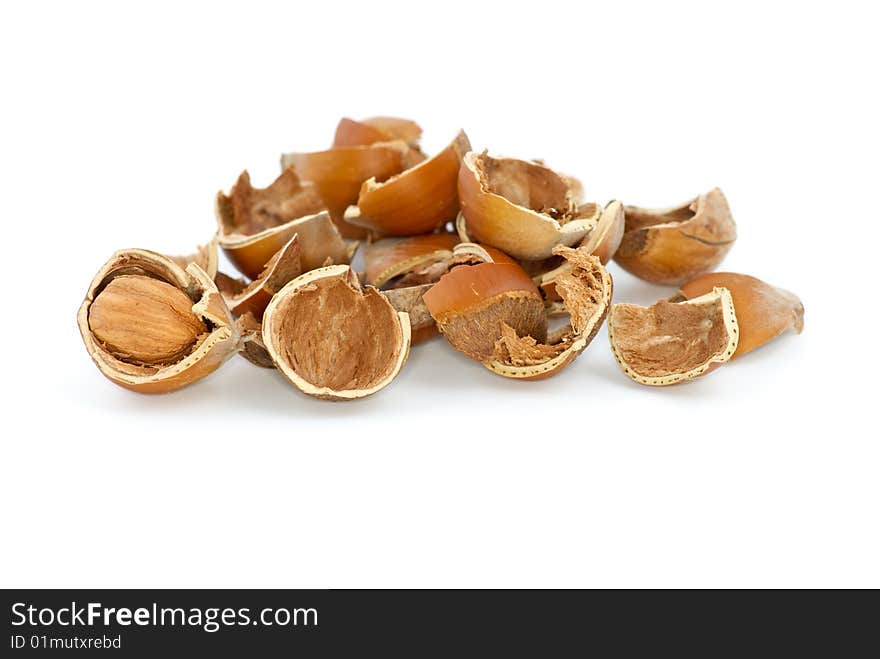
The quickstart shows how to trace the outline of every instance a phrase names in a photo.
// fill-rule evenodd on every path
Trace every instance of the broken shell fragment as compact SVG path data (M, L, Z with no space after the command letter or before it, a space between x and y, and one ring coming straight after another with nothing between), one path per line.
M344 118L339 121L334 136L333 147L363 146L383 142L398 140L405 142L412 148L417 148L423 130L417 123L406 119L390 117L375 117L361 121L357 121L349 118Z
M708 293L717 287L723 287L730 291L735 309L739 330L738 346L732 358L737 358L766 343L793 327L799 335L803 329L804 308L799 298L788 291L770 285L752 276L734 273L720 272L701 275L681 286L679 293L671 301L689 300Z
M613 292L613 285L611 277L598 258L585 247L574 249L558 245L553 252L564 258L570 267L556 278L556 286L570 320L567 326L550 335L546 343L539 342L535 337L518 334L513 327L504 322L500 339L496 342L494 354L484 365L494 372L507 377L525 380L542 379L556 374L582 353L596 335L608 312Z
M707 294L686 301L674 303L662 300L649 307L627 304L612 305L608 323L610 344L615 357L624 373L639 383L656 386L671 385L703 375L731 359L737 348L739 329L732 296L727 288L717 287Z
M333 148L320 152L284 154L281 159L282 169L294 168L303 181L311 182L335 220L341 220L347 207L356 203L363 182L372 177L381 182L401 172L405 167L403 157L410 148L402 141Z
M586 216L579 208L575 198L581 191L575 188L572 179L559 174L541 164L510 158L493 158L484 153L470 152L464 157L459 175L458 188L462 217L457 223L461 232L471 240L491 245L518 259L536 260L550 257L555 246L561 244L570 246L578 243L595 227L595 221L590 218L594 209L589 207Z
M392 287L403 287L420 284L436 282L448 269L448 261L452 256L454 246L459 242L456 234L446 233L439 233L401 238L386 238L367 244L364 250L364 257L367 280L373 285L380 288L390 283Z
M398 139L403 141L412 146L416 145L419 141L422 134L422 128L414 121L407 119L395 117L378 116L366 119L361 123L382 131L393 139Z
M264 368L274 369L275 365L262 339L262 324L249 311L235 320L235 327L240 336L240 355L257 366Z
M78 325L87 350L100 371L109 379L120 386L143 393L162 393L187 385L211 373L238 350L239 335L233 327L231 315L214 283L198 265L192 263L184 270L167 256L145 250L132 249L117 252L99 271L91 283L78 313Z
M362 288L357 276L347 265L334 265L310 271L287 284L273 297L264 314L262 327L263 341L269 354L279 370L300 390L315 397L337 400L346 400L366 397L384 388L396 377L408 355L411 340L409 318L405 312L397 312L378 290L370 286Z
M188 255L174 256L169 257L184 270L191 263L196 263L212 280L216 277L218 270L218 238L216 234L206 245L199 245L196 252Z
M598 257L603 265L607 264L615 254L623 238L625 225L625 217L623 204L619 201L615 200L608 203L601 211L595 227L585 239L582 244L590 253Z
M217 280L218 285L231 312L236 316L251 314L257 319L261 317L272 296L287 283L302 273L301 257L299 247L298 234L294 234L290 241L269 260L261 274L249 284L226 277Z
M428 310L423 298L425 293L432 288L434 284L424 284L392 289L382 293L391 304L396 311L407 313L410 319L411 333L411 344L416 345L436 336L439 332L436 323Z
M611 201L603 210L596 205L596 213L592 216L596 221L596 226L581 243L580 247L597 257L604 266L616 250L622 236L624 221L623 207L620 201ZM561 299L556 290L556 280L562 275L570 272L574 266L572 260L564 259L558 265L535 276L535 280L548 303L548 312L554 315L564 312L564 306L556 303Z
M679 206L665 209L646 209L629 206L625 207L625 233L613 259L623 268L637 277L656 284L678 285L698 275L712 270L718 266L731 248L737 237L736 228L727 200L719 188L715 188Z
M253 189L247 171L241 175L229 194L218 193L215 206L219 230L218 241L225 254L237 269L250 279L257 279L271 258L297 233L302 267L305 271L324 265L328 258L335 264L348 263L350 250L333 223L321 200L311 188L302 186L293 170L286 170L267 189Z
M493 356L496 341L502 336L502 324L507 324L521 335L528 335L542 341L547 337L547 322L541 297L534 283L526 272L518 264L486 262L475 265L461 265L449 271L422 298L441 331L453 347L475 360L484 362Z
M358 204L361 214L357 222L362 226L382 233L394 235L416 235L430 232L455 219L459 209L457 184L462 157L470 150L470 144L464 131L460 131L456 137L444 150L382 183L372 178L364 182L359 193Z

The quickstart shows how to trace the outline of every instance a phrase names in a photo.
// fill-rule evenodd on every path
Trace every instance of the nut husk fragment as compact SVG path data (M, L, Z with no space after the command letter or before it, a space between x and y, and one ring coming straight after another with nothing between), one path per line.
M275 365L263 341L262 334L262 324L249 311L235 320L235 327L241 337L240 342L240 355L252 363L260 367L274 369Z
M364 251L364 257L367 280L373 285L380 288L390 283L392 287L403 287L437 281L448 269L448 261L453 255L453 249L459 241L455 234L447 233L437 233L410 237L381 239L368 244Z
M196 252L188 255L174 256L169 257L182 268L184 269L191 263L196 263L212 280L216 277L218 270L218 237L216 234L207 244L198 246Z
M597 207L595 227L582 242L580 246L588 253L592 254L598 258L603 266L608 262L619 244L623 234L624 218L623 205L617 200L608 203L604 209ZM575 266L571 260L564 259L557 266L535 276L535 280L548 303L548 311L555 314L564 309L564 305L554 304L561 299L556 290L555 282L562 275L570 272Z
M550 257L555 246L561 244L570 246L578 243L595 227L595 221L590 218L594 209L590 206L586 214L579 208L576 197L583 193L570 177L561 175L538 163L510 158L495 158L483 153L470 152L464 157L459 175L458 188L462 216L456 221L464 240L471 240L491 245L518 259L537 260Z
M191 264L184 270L169 257L145 250L131 249L116 252L94 277L78 313L78 325L87 350L100 371L109 379L120 386L143 393L162 393L187 385L211 373L238 350L239 335L233 327L231 315L214 283L198 265Z
M731 359L735 359L772 340L792 327L799 335L803 329L804 308L798 296L783 289L775 287L749 275L725 272L718 272L701 275L681 286L680 291L670 300L674 302L691 299L704 295L718 287L723 287L730 291L735 309L739 328L739 339L736 351Z
M411 331L411 345L416 345L438 335L439 330L424 301L424 294L432 288L434 284L424 284L389 290L382 293L396 311L407 313L410 319Z
M678 285L698 275L715 269L727 254L737 237L735 224L727 200L718 187L676 207L664 209L646 209L630 206L625 207L625 233L613 259L623 268L637 277L656 284Z
M732 296L727 288L717 287L707 294L677 303L661 300L649 308L631 304L616 304L612 306L608 324L610 344L615 357L624 373L640 384L659 386L674 384L703 375L731 359L737 348L739 329Z
M374 117L362 121L358 121L348 118L340 119L336 129L333 144L334 148L339 147L362 146L379 143L397 141L402 141L407 144L411 152L405 158L411 160L407 166L411 166L424 159L418 144L422 133L421 127L413 121L406 119L391 117Z
M293 170L286 170L267 189L253 189L247 172L243 172L229 194L217 193L216 210L219 230L218 242L234 266L251 280L257 278L271 258L288 243L294 234L298 234L301 263L304 270L320 267L329 259L336 264L349 263L350 249L340 235L324 207L323 202L309 186L303 186Z
M459 209L457 182L462 158L470 149L470 143L464 131L460 131L453 141L439 153L396 175L383 182L378 182L373 178L364 182L359 193L358 204L361 214L356 223L372 230L391 235L416 235L430 232L455 219Z
M570 320L567 326L552 334L546 343L541 343L533 337L520 335L506 323L502 325L502 335L496 343L493 357L483 364L494 372L506 377L525 380L536 380L552 376L569 364L587 347L597 333L608 312L613 292L613 284L610 274L606 271L598 257L593 255L587 246L574 249L560 245L554 248L554 253L564 258L570 267L555 279L556 287Z
M370 286L362 288L357 276L348 266L334 265L307 272L289 283L273 297L264 314L262 327L263 341L269 354L279 370L300 390L315 397L336 400L348 400L366 397L386 387L399 372L408 355L410 344L410 325L407 313L396 311L377 289Z
M362 183L371 177L381 182L400 172L405 168L404 156L411 149L402 140L365 145L333 148L325 151L306 153L289 153L282 155L281 162L283 170L293 166L303 181L311 182L322 199L334 220L342 220L347 207L356 204Z
M233 315L238 316L249 313L259 320L272 296L287 283L302 273L301 256L299 246L298 234L294 234L290 241L269 260L264 269L254 281L247 283L225 276L216 278L216 283Z
M541 297L533 281L519 265L512 263L483 262L476 265L461 265L450 270L422 298L441 331L453 347L475 360L485 362L493 356L496 342L502 335L502 325L507 324L521 335L529 335L543 342L547 334L547 322Z

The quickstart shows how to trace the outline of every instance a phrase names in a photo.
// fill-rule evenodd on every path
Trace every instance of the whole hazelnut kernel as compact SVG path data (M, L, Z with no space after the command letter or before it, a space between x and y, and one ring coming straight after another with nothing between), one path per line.
M151 277L139 275L122 275L112 279L97 296L89 309L88 322L95 339L116 358L128 363L155 366L173 364L191 352L199 337L208 332L207 326L192 310L193 302L183 291L168 283Z

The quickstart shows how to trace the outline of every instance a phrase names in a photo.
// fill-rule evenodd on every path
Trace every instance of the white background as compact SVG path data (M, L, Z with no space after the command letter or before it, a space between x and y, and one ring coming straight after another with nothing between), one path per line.
M3 433L0 463L0 585L117 587L612 586L879 586L876 312L878 137L876 18L855 3L604 3L508 2L499 3L190 3L6 3L0 11L3 265ZM504 380L455 352L441 339L415 349L397 381L371 399L349 404L313 401L279 376L235 358L210 378L174 394L151 398L126 392L102 378L81 344L74 317L92 275L116 248L137 246L179 254L208 239L214 230L213 196L247 167L259 186L275 178L281 151L325 149L340 116L410 116L423 124L426 149L436 153L464 126L475 148L518 157L537 157L584 180L588 198L652 206L677 203L719 184L730 199L740 236L722 269L746 272L799 293L806 307L806 327L692 384L658 390L634 384L616 368L604 330L580 359L555 379L535 384ZM652 303L672 289L645 285L611 265L617 301Z

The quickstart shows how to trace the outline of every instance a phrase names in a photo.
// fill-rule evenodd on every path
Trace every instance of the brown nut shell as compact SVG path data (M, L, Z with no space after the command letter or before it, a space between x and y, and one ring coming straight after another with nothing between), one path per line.
M432 288L434 284L424 284L389 290L382 293L391 304L396 311L408 313L411 327L411 345L416 345L438 335L439 330L423 299L424 294Z
M500 250L490 246L469 242L459 242L453 249L453 256L450 262L450 268L459 265L476 265L480 263L490 263L514 265L522 268L522 264Z
M302 267L305 271L325 265L328 259L333 263L341 264L350 261L350 249L333 223L327 211L321 210L323 203L310 187L302 185L293 170L286 170L267 189L253 189L246 171L241 175L229 194L218 193L215 207L219 231L218 242L228 258L239 271L250 279L258 278L269 260L277 253L297 234Z
M255 365L264 368L275 369L275 365L262 339L262 326L261 321L257 319L250 313L246 313L235 320L235 327L240 336L240 355Z
M533 336L542 341L546 338L547 323L540 294L528 274L518 264L485 262L475 265L461 265L449 271L422 298L441 331L453 347L475 360L484 362L493 356L496 341L502 336L502 323L511 326L521 335Z
M422 134L422 129L416 122L411 120L397 117L377 116L363 120L361 123L379 130L388 135L393 139L401 140L412 146L417 145Z
M739 339L736 351L731 359L739 357L772 340L792 327L799 334L803 331L804 308L799 298L788 291L775 287L749 275L725 272L718 272L701 275L681 286L679 293L671 301L689 300L706 294L717 287L723 287L730 291L735 309L739 328Z
M294 234L290 241L272 257L258 277L249 283L227 277L217 278L218 289L222 292L229 308L235 317L250 313L255 319L260 319L272 296L291 280L302 274L301 255L299 247L298 234Z
M391 117L375 117L361 121L354 120L346 117L340 120L336 129L333 143L333 147L339 147L360 146L397 140L401 140L413 148L417 148L422 132L421 127L413 121L406 119Z
M400 172L405 168L404 156L410 149L403 141L397 141L358 146L332 148L326 151L306 153L290 153L282 155L281 161L282 169L294 167L301 179L312 183L334 219L343 219L346 208L356 203L363 182L372 177L381 182Z
M553 253L563 257L571 267L556 278L556 285L564 310L570 317L569 324L549 337L546 343L541 343L531 336L522 336L506 323L502 328L502 337L496 342L494 356L483 364L498 375L521 380L535 380L547 378L561 371L585 350L597 333L609 310L613 293L613 281L597 256L592 255L588 247L574 249L559 245Z
M737 237L736 228L727 200L719 188L715 188L679 206L665 209L646 209L630 206L625 207L625 233L613 259L623 268L637 277L656 284L678 285L698 275L712 270L718 266L731 248Z
M491 245L518 259L537 260L550 257L555 245L577 245L593 228L595 223L579 214L571 180L538 163L509 158L494 158L485 153L469 152L463 159L458 182L458 190L463 220L456 223L469 240Z
M100 371L113 382L125 388L142 393L161 393L175 390L210 374L238 350L239 336L233 325L231 315L214 283L198 265L190 263L185 270L168 257L148 250L130 249L116 252L98 272L91 283L78 313L78 325L87 350ZM89 319L95 303L105 305L100 318ZM111 345L105 340L113 336L126 341L128 346ZM107 303L99 301L102 294L111 287ZM168 349L169 340L187 350ZM191 307L187 310L180 300L188 301ZM158 337L153 331L163 330L163 335Z
M649 308L631 304L616 304L612 306L608 323L610 344L616 360L626 375L642 384L657 386L676 384L705 374L731 359L737 348L739 329L732 296L726 288L716 287L711 292L693 299L675 303L661 300Z
M212 280L216 277L218 270L218 236L216 235L205 245L199 245L194 253L186 255L174 256L169 257L184 270L191 263L196 263Z
M598 258L603 266L608 262L619 244L623 234L624 219L623 204L617 200L608 203L603 210L596 206L596 226L582 242L580 246L588 253L592 254ZM543 273L536 275L535 280L547 301L552 303L561 299L556 290L555 282L562 275L570 272L574 266L571 260L564 259L559 265ZM547 308L554 313L560 312L559 305L551 305Z
M358 206L361 212L358 222L361 226L389 235L416 235L430 232L455 219L459 209L457 182L462 158L470 149L470 143L464 131L460 131L453 141L440 152L428 159L383 182L378 182L372 178L363 183L358 198Z
M384 388L396 377L408 355L411 337L409 318L406 313L396 311L377 289L370 286L362 288L357 276L347 265L334 265L310 271L290 282L273 297L264 314L262 327L263 343L276 366L298 389L312 396L334 400L348 400L366 397Z
M401 238L386 238L367 244L364 250L364 257L367 281L379 289L398 277L405 281L395 282L394 287L436 282L447 269L447 262L452 256L454 247L459 241L455 234L447 233L439 233Z

